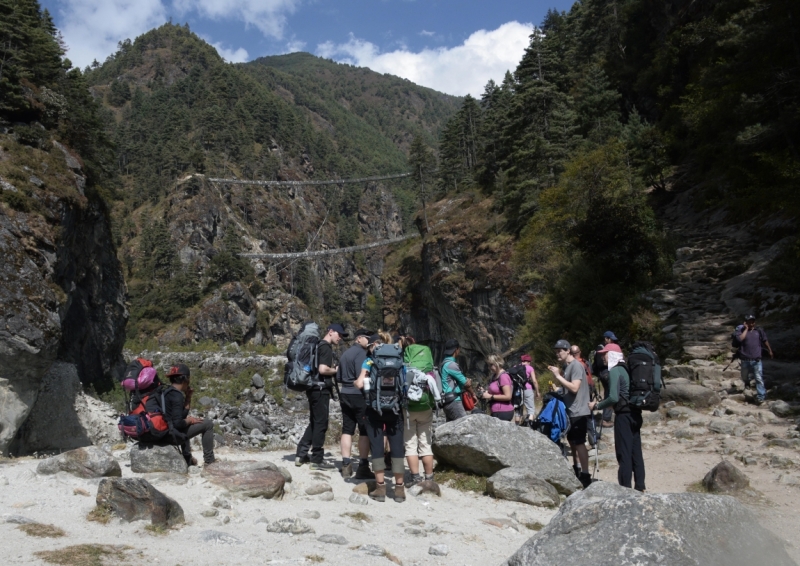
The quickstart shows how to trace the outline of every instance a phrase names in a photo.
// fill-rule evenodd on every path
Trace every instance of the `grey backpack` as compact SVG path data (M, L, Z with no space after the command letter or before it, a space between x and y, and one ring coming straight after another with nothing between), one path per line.
M391 411L397 414L406 403L406 393L405 372L402 349L396 344L383 344L374 350L371 357L373 363L369 374L370 384L368 403L371 408L378 412Z
M292 339L287 350L286 356L288 360L285 366L284 379L284 385L289 389L295 391L306 391L318 384L317 375L318 371L317 348L320 338L320 330L318 325L309 320Z

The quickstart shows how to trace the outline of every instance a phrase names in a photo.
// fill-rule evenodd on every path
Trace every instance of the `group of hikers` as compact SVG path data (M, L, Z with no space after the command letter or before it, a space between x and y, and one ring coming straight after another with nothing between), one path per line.
M602 429L613 427L619 485L645 492L645 468L641 443L642 411L658 410L662 383L658 356L648 342L635 342L626 357L614 332L608 330L587 363L578 346L560 338L552 348L559 363L547 367L553 379L544 398L529 354L519 355L519 363L508 368L500 354L486 357L490 380L486 387L475 386L459 367L460 342L452 338L445 343L442 362L436 366L430 347L417 343L412 336L375 332L362 328L354 332L353 343L335 362L334 347L350 337L341 324L330 324L322 337L316 323L307 322L289 345L284 381L288 388L305 393L309 406L309 422L295 452L295 466L310 463L311 469L333 469L336 465L324 459L324 444L329 422L330 401L335 390L342 410L341 469L342 478L375 479L375 487L368 494L374 500L385 501L387 468L393 476L395 502L405 501L405 465L414 484L433 479L434 465L432 446L434 411L443 410L447 423L477 412L488 412L492 417L537 429L562 446L562 438L567 440L575 474L585 488L592 482L587 441L598 450ZM193 393L190 368L178 363L167 371L168 384L162 383L150 361L139 357L129 364L121 385L130 393L130 413L119 418L122 435L150 443L178 445L188 466L198 464L191 452L190 439L200 435L205 466L215 463L213 420L189 416ZM747 386L752 376L756 384L757 404L762 402L766 393L761 362L762 348L773 354L764 330L755 326L755 317L748 315L732 336L734 359L741 359L742 378ZM352 444L357 429L359 462L352 460ZM536 413L535 399L542 398L541 412ZM602 385L602 399L596 384Z
M341 473L344 478L375 479L375 487L368 495L378 501L385 501L387 469L394 477L394 500L405 501L404 466L408 466L412 484L433 479L432 425L434 412L442 408L447 423L464 417L473 412L487 412L498 419L536 428L539 422L534 399L542 397L530 354L519 355L519 364L506 369L502 356L490 355L486 360L491 379L486 387L475 386L459 367L460 344L454 338L445 342L442 362L436 367L429 347L416 343L413 337L359 329L354 334L352 344L335 364L333 347L351 337L339 323L329 325L316 347L316 362L301 361L300 342L290 345L286 379L292 389L305 391L309 405L309 423L296 449L295 465L310 464L311 469L335 469L335 463L324 460L324 442L328 428L330 400L337 390L342 412ZM553 441L565 437L572 452L574 473L585 487L592 483L587 438L597 445L597 428L613 427L619 468L618 482L630 488L633 475L636 490L645 491L645 472L641 445L642 407L631 403L630 376L615 334L609 330L595 352L591 366L581 356L580 348L562 339L552 347L560 364L548 367L554 380L543 402L561 406L568 418ZM300 388L292 386L292 368L298 372L302 364L306 381ZM352 460L352 444L356 428L359 432L358 463ZM602 382L604 397L600 399L591 378L593 374ZM599 424L593 418L594 411L603 411Z

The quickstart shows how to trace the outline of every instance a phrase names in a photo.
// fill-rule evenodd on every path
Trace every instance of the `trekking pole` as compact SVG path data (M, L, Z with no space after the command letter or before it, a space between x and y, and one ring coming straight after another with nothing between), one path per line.
M600 416L601 418L600 423L599 430L596 430L595 443L595 460L593 473L592 478L593 482L594 481L599 469L599 449L601 437L602 437L603 423L602 410ZM592 422L594 423L595 414L593 410L592 415Z

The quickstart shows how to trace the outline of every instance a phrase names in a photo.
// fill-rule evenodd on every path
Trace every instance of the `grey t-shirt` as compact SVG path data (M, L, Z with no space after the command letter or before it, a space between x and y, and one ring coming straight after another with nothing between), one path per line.
M354 344L344 352L340 358L339 369L339 375L337 376L342 384L341 394L361 394L361 390L357 389L353 384L360 374L362 364L366 358L367 352L364 348L357 344Z
M565 393L564 398L568 413L571 418L591 415L588 405L590 401L590 392L585 370L582 364L578 360L574 360L566 366L564 373L564 380L571 382L580 380L581 384L576 394L564 388Z

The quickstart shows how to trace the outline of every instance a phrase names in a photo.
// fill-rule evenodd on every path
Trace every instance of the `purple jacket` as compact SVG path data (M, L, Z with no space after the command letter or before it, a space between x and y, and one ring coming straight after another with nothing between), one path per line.
M762 344L767 341L767 336L764 330L760 327L756 327L751 331L749 331L743 341L741 337L743 330L736 333L736 337L740 344L740 354L743 359L761 359L762 355Z

